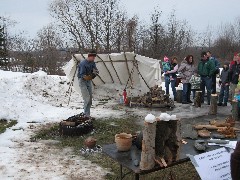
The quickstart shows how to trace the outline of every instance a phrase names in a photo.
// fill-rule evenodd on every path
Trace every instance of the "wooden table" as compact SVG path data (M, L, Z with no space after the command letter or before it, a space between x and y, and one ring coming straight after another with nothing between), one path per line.
M118 152L117 149L116 144L110 144L108 145L104 145L103 148L103 153L105 154L118 163L119 163L120 167L120 179L122 180L124 177L132 172L135 174L135 180L139 180L140 175L148 174L149 173L164 169L164 168L161 167L157 165L152 169L150 170L140 170L139 166L135 166L134 164L134 160L136 160L140 162L141 156L141 150L137 149L135 145L131 147L130 151L124 152ZM202 153L194 149L194 140L185 140L188 142L186 145L182 145L181 144L179 157L177 161L167 166L166 168L185 162L189 161L190 159L187 155L187 154L194 155L192 156ZM208 151L214 150L222 147L218 146L209 146L207 150ZM127 170L131 170L127 173L123 175L123 167L129 169Z

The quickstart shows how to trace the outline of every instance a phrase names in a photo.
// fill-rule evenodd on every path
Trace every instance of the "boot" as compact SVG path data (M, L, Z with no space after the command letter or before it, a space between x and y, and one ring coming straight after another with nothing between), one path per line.
M220 106L224 105L223 104L219 102L217 105Z

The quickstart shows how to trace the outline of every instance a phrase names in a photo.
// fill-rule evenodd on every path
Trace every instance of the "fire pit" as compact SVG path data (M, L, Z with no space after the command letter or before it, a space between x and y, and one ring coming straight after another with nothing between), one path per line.
M93 129L93 123L91 118L87 117L85 117L83 113L77 115L69 117L67 120L64 120L60 122L59 127L60 135L71 136L82 136L82 135L90 133Z

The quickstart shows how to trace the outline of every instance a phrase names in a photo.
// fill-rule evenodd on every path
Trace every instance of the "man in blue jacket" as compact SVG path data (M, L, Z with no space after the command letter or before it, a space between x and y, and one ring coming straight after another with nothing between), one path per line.
M87 59L82 60L79 65L78 68L78 75L79 83L82 95L84 102L84 113L86 117L90 117L90 110L92 103L92 79L93 79L97 76L98 72L98 70L94 61L96 56L96 51L92 51L88 53L88 55Z
M219 71L220 65L220 64L218 60L217 61L216 57L212 56L212 53L209 51L207 51L207 55L209 59L209 60L213 62L215 66L215 71L213 75L212 76L212 92L210 93L215 94L216 94L216 75L219 74L220 70Z
M217 78L217 74L219 74L220 70L219 71L220 65L220 64L216 57L212 56L212 54L210 50L209 52L208 50L207 55L209 59L209 60L213 62L215 66L215 71L213 75L212 76L212 94L216 94L217 93L216 88Z

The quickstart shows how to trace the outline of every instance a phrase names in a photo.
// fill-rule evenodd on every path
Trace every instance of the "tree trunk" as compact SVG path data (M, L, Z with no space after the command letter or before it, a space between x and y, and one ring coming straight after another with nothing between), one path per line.
M197 107L201 107L201 101L202 91L196 91L194 102L194 105L197 109Z
M211 100L209 112L210 115L216 115L217 113L217 105L218 95L216 94L211 94Z
M182 94L183 90L177 90L176 93L176 99L177 103L182 103Z
M232 116L234 121L238 121L239 119L238 115L239 115L238 101L237 100L233 100L232 103Z
M142 149L141 157L140 168L142 170L148 170L152 169L155 165L155 145L156 127L156 122L152 123L146 123L145 121L144 126L143 132Z
M155 144L156 148L155 149L156 157L158 160L162 158L166 160L167 164L170 164L178 159L179 149L180 134L180 130L179 125L180 127L179 121L175 120L165 121L161 121L161 120L157 122L156 131L156 137Z

